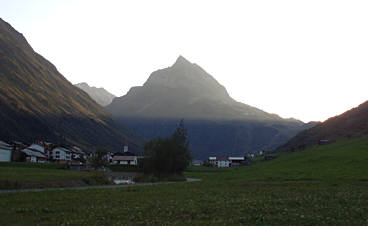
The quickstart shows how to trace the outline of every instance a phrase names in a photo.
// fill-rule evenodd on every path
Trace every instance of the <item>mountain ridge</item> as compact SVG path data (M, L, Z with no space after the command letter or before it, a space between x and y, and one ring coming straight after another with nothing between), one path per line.
M343 139L348 139L364 135L368 135L368 100L358 106L351 109L339 115L332 117L321 123L318 123L317 125L299 133L294 137L287 142L274 150L276 151L293 151L310 146L321 144L321 140L328 143L337 141Z
M183 57L179 56L175 63L170 67L158 70L152 73L144 84L141 86L132 87L127 94L122 97L115 98L111 104L105 107L111 114L135 117L151 117L153 118L161 116L167 118L197 118L207 119L209 118L227 120L245 120L249 119L253 120L257 119L259 115L262 115L262 121L266 118L270 120L279 120L283 118L275 114L270 114L257 108L251 106L234 100L228 93L226 88L199 66L191 63ZM204 100L210 109L212 105L224 105L223 111L217 114L217 112L207 112L210 114L203 114L204 109L198 109ZM155 104L160 104L160 102L168 102L172 105L176 105L177 109L170 109L173 111L163 115L159 110L167 107L163 106L154 108ZM131 101L127 103L124 98L139 95L145 97L134 101L145 104L138 106ZM189 112L177 105L190 105L194 108ZM120 106L125 104L129 105L130 112ZM173 99L168 93L173 93L177 94ZM232 110L232 112L227 112L226 107ZM195 107L195 112L192 111Z
M59 73L54 65L39 54L34 51L23 35L15 30L11 25L0 18L0 120L2 127L0 131L0 140L17 140L30 143L36 140L44 140L55 143L65 143L78 145L88 149L102 147L112 150L117 150L122 148L125 138L138 150L141 144L131 132L114 122L110 115L84 92L71 84L64 76Z
M209 154L228 155L243 155L247 152L257 149L272 149L285 142L306 126L300 120L284 119L275 114L270 114L260 109L238 102L230 97L225 87L198 65L190 62L180 55L172 66L154 71L142 86L132 87L125 96L115 98L111 104L104 108L112 114L116 121L120 121L147 139L159 136L168 136L174 129L178 121L183 118L187 127L193 153L195 157L205 159Z
M89 86L86 82L82 82L82 83L75 84L73 85L83 90L84 91L94 100L100 105L104 107L111 103L115 96L102 87L98 88L93 86Z

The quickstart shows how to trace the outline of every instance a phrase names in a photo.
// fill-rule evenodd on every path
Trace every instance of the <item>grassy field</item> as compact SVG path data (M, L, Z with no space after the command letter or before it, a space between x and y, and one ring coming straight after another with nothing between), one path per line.
M134 187L115 189L103 189L76 191L71 190L23 193L0 194L0 225L122 225L136 224L145 225L150 224L163 225L167 224L222 225L227 224L242 225L368 225L368 219L368 171L368 138L361 138L325 146L321 146L300 152L281 154L277 159L266 162L260 162L249 167L235 168L212 172L187 172L186 176L202 178L203 182L188 183L182 182L142 187Z
M32 188L55 187L66 187L91 185L100 184L104 184L108 181L101 175L96 173L90 172L82 172L59 169L64 167L64 164L43 164L21 163L5 163L0 165L0 189L9 189Z

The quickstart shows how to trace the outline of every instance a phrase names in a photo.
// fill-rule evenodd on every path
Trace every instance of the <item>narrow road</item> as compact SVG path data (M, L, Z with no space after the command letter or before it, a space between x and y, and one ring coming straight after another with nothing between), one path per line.
M156 183L137 183L131 184L111 185L105 185L91 186L75 187L55 188L44 188L24 189L3 190L0 190L0 194L7 193L31 192L33 192L52 191L69 190L80 190L95 189L116 188L121 188L139 186L147 186L165 184L179 183L177 182L158 182ZM187 178L186 182L197 182L201 181L201 179L191 178Z

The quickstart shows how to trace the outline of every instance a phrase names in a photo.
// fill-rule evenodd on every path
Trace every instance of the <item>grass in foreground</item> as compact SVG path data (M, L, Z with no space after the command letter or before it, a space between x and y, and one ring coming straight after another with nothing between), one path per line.
M79 191L56 191L10 194L0 194L0 209L1 217L0 222L5 225L19 224L24 225L53 225L57 224L72 225L90 225L169 224L187 224L196 225L211 224L278 225L368 225L368 184L366 170L368 166L364 164L368 157L366 147L368 138L361 138L331 145L323 146L297 153L289 153L283 154L278 159L248 167L228 169L220 172L189 172L185 175L192 177L203 178L203 182L189 183L181 182L173 184L158 185L145 187L134 187L119 189L102 189ZM288 173L287 168L294 173ZM355 164L348 163L355 160ZM318 172L318 166L322 172Z
M56 187L63 187L84 186L89 185L104 184L108 183L107 179L103 175L93 172L84 172L65 170L49 168L37 168L36 165L32 165L32 167L19 167L19 165L12 166L8 165L0 165L0 189L10 189L33 188ZM38 165L42 167L42 163Z
M5 225L63 225L91 225L168 224L226 224L265 225L364 225L368 223L368 218L366 214L368 210L368 192L366 183L337 185L332 185L315 182L250 182L238 180L227 183L220 181L207 181L196 183L189 183L181 182L174 184L139 187L133 187L122 189L106 189L75 191L54 191L0 195L0 210L2 215L1 222Z

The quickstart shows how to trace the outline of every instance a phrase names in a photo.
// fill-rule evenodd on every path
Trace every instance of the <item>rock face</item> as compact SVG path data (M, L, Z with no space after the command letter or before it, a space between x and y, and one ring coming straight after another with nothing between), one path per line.
M103 107L109 105L115 97L115 96L103 88L92 87L90 86L86 83L77 83L79 84L75 84L75 86L81 89L87 93L90 97Z
M55 66L33 50L24 37L7 23L0 18L0 140L17 140L25 142L32 142L36 140L43 140L55 143L75 144L90 150L100 146L115 151L122 149L125 138L130 141L132 149L138 149L142 145L130 132L117 125L106 111L81 90L75 87L58 72Z
M334 142L338 140L344 139L348 139L365 135L368 135L368 100L357 107L350 110L340 115L330 118L324 122L320 123L313 127L301 132L291 139L285 144L277 148L277 151L293 151L304 148L310 146L320 144L325 142L329 143Z
M171 67L153 72L143 86L131 88L125 96L115 98L106 108L113 116L117 120L122 122L148 139L159 136L168 136L173 132L179 120L183 118L189 134L190 148L194 157L203 159L211 155L243 155L247 152L274 148L283 143L300 131L305 128L305 124L300 121L292 119L284 119L274 114L270 114L254 107L236 101L230 97L224 86L220 84L210 75L199 66L188 61L181 55Z

